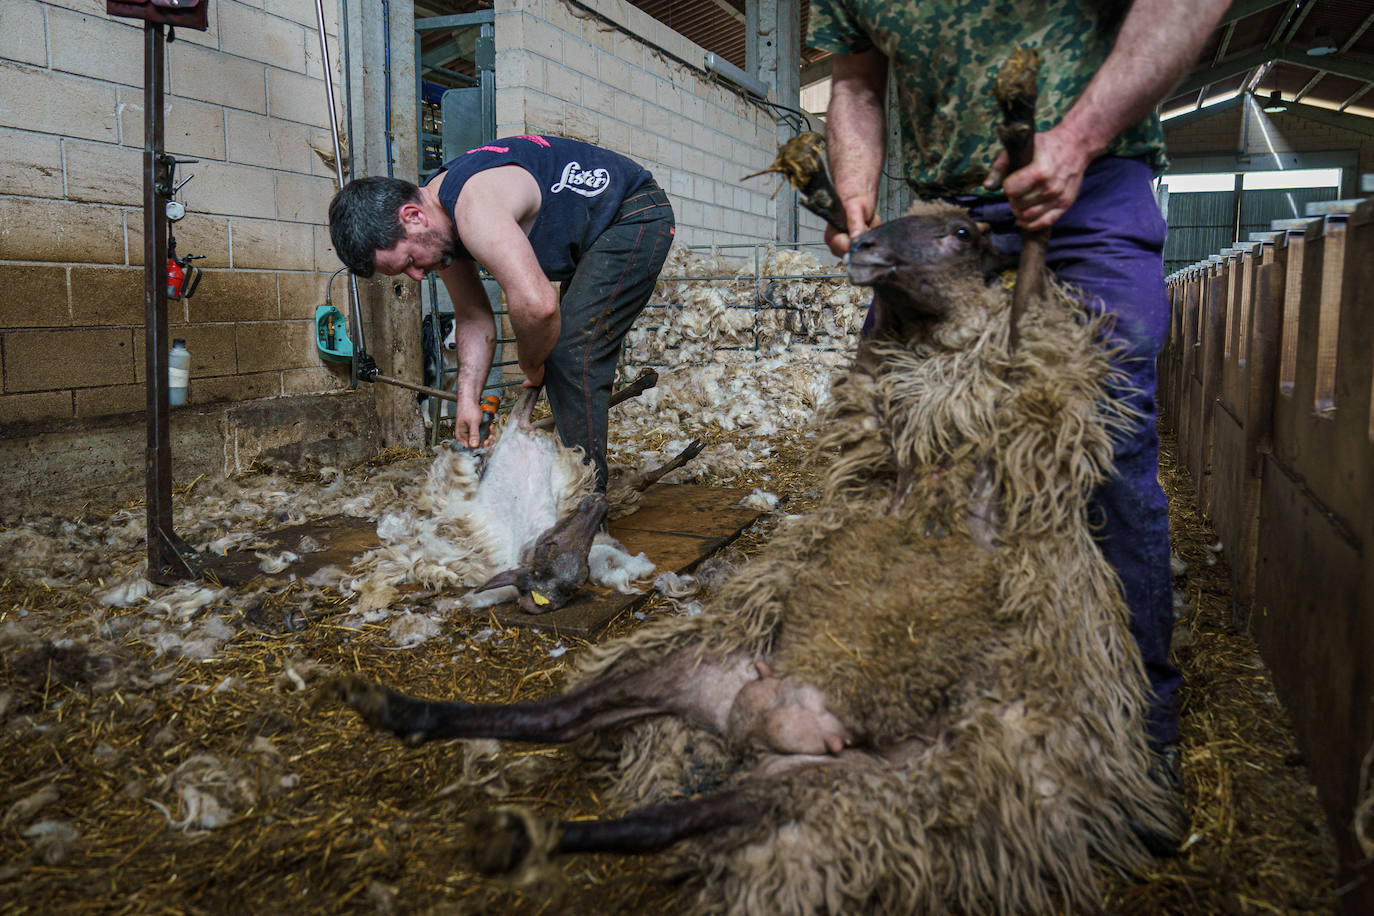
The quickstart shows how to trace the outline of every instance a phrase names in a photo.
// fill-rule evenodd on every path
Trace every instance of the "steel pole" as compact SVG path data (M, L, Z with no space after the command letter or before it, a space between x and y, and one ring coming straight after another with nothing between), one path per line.
M334 169L338 188L342 188L344 184L340 139L324 19L323 0L315 0L318 31L334 157ZM367 352L361 316L356 276L349 272L349 283L351 319L349 325L355 355L351 365L351 386L357 388L357 354Z
M168 239L166 203L171 194L172 161L164 155L164 68L163 25L147 22L144 27L145 85L145 143L143 155L144 209L146 429L146 506L147 578L155 583L168 584L200 575L196 555L173 533L172 484L168 375L169 359L167 279Z

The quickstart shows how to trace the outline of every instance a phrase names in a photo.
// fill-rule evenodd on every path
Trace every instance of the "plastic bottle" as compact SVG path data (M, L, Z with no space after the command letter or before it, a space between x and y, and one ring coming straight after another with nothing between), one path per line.
M169 368L168 372L169 406L181 406L186 404L189 379L189 368L190 358L184 339L177 338L173 340L173 345L169 353Z

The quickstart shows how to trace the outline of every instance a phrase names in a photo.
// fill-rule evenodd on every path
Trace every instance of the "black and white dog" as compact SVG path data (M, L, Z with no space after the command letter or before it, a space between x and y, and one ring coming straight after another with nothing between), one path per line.
M438 313L439 325L437 334L434 325L434 315L425 315L422 322L422 347L424 363L424 386L448 391L453 389L455 382L453 371L457 366L456 345L453 314ZM431 397L418 395L419 405L426 428L431 427L433 420ZM451 419L454 415L453 401L439 400L439 417ZM444 377L440 377L439 363L443 366ZM440 355L436 361L436 352Z

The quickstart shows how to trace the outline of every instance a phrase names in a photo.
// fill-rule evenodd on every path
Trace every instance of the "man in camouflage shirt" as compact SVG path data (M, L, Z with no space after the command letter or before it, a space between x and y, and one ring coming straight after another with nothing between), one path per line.
M954 199L993 227L994 239L1004 251L1020 247L1016 227L1052 230L1046 262L1060 280L1077 287L1091 307L1114 313L1117 335L1125 343L1128 401L1141 415L1140 425L1116 449L1117 474L1093 495L1102 552L1119 574L1153 693L1147 719L1153 744L1170 755L1178 736L1176 697L1181 675L1168 658L1173 622L1167 502L1158 481L1154 362L1169 325L1162 256L1165 228L1150 183L1166 162L1156 105L1187 71L1229 0L938 0L891 3L880 0L811 0L809 45L835 53L827 132L829 161L852 235L875 225L878 182L884 155L886 86L889 62L895 83L904 176L918 196ZM997 71L1017 47L1034 47L1042 56L1034 160L1010 176L994 129L1002 119L991 90ZM848 251L850 237L829 230L826 237L836 255Z

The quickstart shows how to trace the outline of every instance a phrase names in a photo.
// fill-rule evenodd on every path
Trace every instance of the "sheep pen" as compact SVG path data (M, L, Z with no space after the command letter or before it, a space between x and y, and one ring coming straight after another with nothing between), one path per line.
M360 612L365 596L306 582L215 589L203 583L126 595L142 545L141 510L129 507L87 507L83 513L9 520L1 533L0 632L4 677L0 693L7 772L0 886L15 912L157 911L630 912L671 908L675 895L634 858L574 857L561 863L558 887L523 888L480 877L454 864L473 841L462 818L499 800L518 800L551 817L587 817L601 811L600 784L582 777L568 748L499 747L490 741L456 741L412 751L364 731L345 709L312 706L313 687L324 675L364 670L409 693L497 702L553 695L592 646L549 631L510 630L454 612L450 594L413 592ZM1172 501L1180 618L1174 650L1184 670L1184 772L1191 825L1184 854L1134 881L1108 873L1102 908L1117 912L1329 911L1334 907L1333 855L1315 798L1251 639L1230 629L1226 578L1205 521L1188 508L1188 479L1166 456L1163 478ZM780 499L779 510L698 573L705 595L721 569L759 552L786 516L813 507L829 453L807 464L809 419L827 395L830 371L848 359L865 295L833 281L777 281L772 300L808 303L790 322L786 308L751 309L753 288L770 289L737 263L742 280L663 284L654 301L663 309L706 316L674 340L671 321L639 320L664 350L632 340L627 363L666 363L659 393L612 410L611 464L625 471L656 462L701 433L710 451L673 478L759 489ZM433 458L423 453L393 453L349 469L264 468L227 481L199 481L178 490L177 531L202 549L260 545L266 562L283 549L261 537L277 525L342 511L376 518L404 499ZM651 621L692 613L695 600L663 594L613 623L609 636L632 635ZM816 339L806 316L834 288L838 335ZM551 774L530 797L511 796L511 760ZM719 259L680 256L678 272L722 276ZM744 308L711 302L711 290Z

